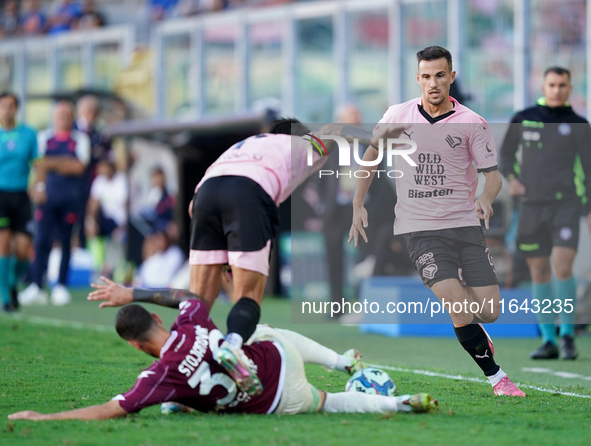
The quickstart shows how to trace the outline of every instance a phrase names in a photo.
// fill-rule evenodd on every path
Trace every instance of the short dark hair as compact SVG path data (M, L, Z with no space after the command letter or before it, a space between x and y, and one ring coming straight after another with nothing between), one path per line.
M558 75L567 75L569 82L571 81L571 74L569 70L565 68L558 66L552 66L548 68L547 68L544 73L544 79L550 73L554 73Z
M310 132L310 129L298 120L294 118L280 118L270 123L268 133L277 134L285 134L298 136L302 136Z
M116 330L120 337L126 340L133 340L143 342L147 340L147 334L156 323L153 317L146 309L139 305L135 304L130 304L120 309L116 315L115 326Z
M421 50L416 53L417 61L418 64L422 61L432 61L444 58L448 63L450 71L452 71L452 56L450 52L446 49L440 46L428 46Z
M5 99L3 98L9 97L13 99L15 103L17 108L19 107L19 100L15 93L9 92L4 92L0 94L0 100Z

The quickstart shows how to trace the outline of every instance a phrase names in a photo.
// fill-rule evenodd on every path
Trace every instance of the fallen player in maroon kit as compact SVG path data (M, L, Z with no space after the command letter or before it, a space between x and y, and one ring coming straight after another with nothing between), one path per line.
M102 306L120 306L134 301L149 302L167 306L178 306L180 313L170 331L163 327L161 319L137 304L126 305L118 312L115 325L119 335L135 348L159 359L139 375L135 384L130 390L101 405L51 414L42 414L32 411L24 411L9 415L9 419L47 420L64 419L94 420L118 417L139 411L143 408L169 401L173 401L202 412L277 414L291 414L321 411L328 412L372 412L376 413L400 411L428 412L437 410L437 401L426 393L393 397L351 392L331 393L318 390L307 382L304 370L304 362L311 362L349 372L355 365L355 359L348 358L294 332L259 325L255 333L243 348L245 359L256 370L265 388L261 395L251 396L239 390L229 375L216 361L213 355L223 340L223 335L211 320L206 307L194 294L172 290L132 290L110 282L104 289L91 294L90 300L108 299Z

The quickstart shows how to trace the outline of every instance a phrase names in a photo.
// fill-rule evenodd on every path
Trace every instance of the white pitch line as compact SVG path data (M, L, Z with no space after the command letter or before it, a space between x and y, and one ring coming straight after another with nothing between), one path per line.
M551 369L545 368L539 368L537 367L531 368L526 367L521 369L525 372L535 373L548 374L556 376L563 378L572 379L580 379L584 380L591 381L591 376L585 376L577 373L561 371L556 371Z
M488 381L480 378L468 377L461 375L453 375L417 369L406 369L397 367L380 365L381 364L368 364L368 366L394 371L403 372L435 377L440 377L450 379L474 382L483 383L488 383ZM536 386L517 383L522 388L526 388L542 392L574 397L581 398L591 399L591 395L584 395L571 392L567 392L555 389L548 389Z
M18 314L13 314L3 319L31 322L35 324L53 326L63 328L88 329L100 332L105 332L114 333L113 329L107 326L92 324L87 324L79 322L62 320L38 316L34 316ZM468 377L461 375L453 375L425 370L415 369L406 369L398 367L375 364L368 364L368 366L380 368L393 371L403 372L435 377L440 377L450 379L482 383L488 383L484 379L472 377ZM517 384L521 387L548 393L557 394L574 397L591 399L591 395L583 395L570 392L566 392L554 389L548 389L530 385Z

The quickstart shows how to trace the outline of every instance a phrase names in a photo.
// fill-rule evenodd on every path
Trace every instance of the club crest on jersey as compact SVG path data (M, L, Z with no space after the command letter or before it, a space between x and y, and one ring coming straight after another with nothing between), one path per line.
M562 227L559 233L559 235L560 239L564 241L570 240L572 238L573 234L573 232L571 228L567 227Z
M570 135L571 131L572 131L571 126L567 123L561 123L558 127L558 131L562 136L566 136Z
M460 137L455 136L447 135L445 139L448 144L451 148L455 148L461 144L462 140Z
M435 263L431 263L424 267L423 271L422 272L423 277L429 280L430 280L434 278L437 271L438 271L438 267Z

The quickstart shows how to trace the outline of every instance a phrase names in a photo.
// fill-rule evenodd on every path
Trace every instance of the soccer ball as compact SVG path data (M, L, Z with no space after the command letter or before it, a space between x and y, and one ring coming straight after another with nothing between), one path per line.
M382 370L373 367L369 367L361 370L352 375L346 384L345 391L352 392L360 392L370 394L389 396L395 396L396 387L393 381L387 373Z
M175 402L165 402L161 404L161 413L166 415L181 412L184 406L180 404Z

